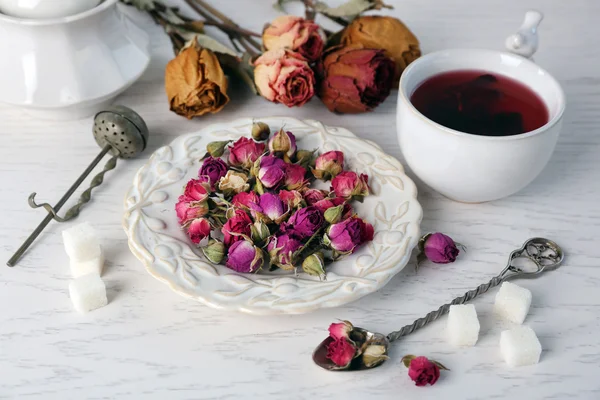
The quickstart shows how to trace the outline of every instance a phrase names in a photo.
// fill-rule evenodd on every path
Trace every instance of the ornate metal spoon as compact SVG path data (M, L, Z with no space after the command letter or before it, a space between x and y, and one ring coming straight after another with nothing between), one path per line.
M510 279L537 277L542 272L557 268L563 262L564 254L561 248L553 241L543 238L533 238L528 240L518 249L511 252L506 266L500 274L473 290L469 291L462 296L456 298L450 303L443 306L397 331L391 333L386 336L380 333L371 332L361 328L354 327L352 334L356 336L357 342L364 343L363 347L370 345L382 345L385 349L383 355L387 356L387 351L390 343L395 341L436 320L448 312L451 305L463 304L486 292L490 289ZM327 357L327 347L334 340L328 336L315 350L313 354L313 361L322 368L333 371L346 370L359 370L377 367L383 363L386 358L382 358L378 364L368 366L362 361L362 357L355 358L349 366L344 368L336 365ZM533 264L530 269L524 265L515 265L515 261L519 259L530 260Z

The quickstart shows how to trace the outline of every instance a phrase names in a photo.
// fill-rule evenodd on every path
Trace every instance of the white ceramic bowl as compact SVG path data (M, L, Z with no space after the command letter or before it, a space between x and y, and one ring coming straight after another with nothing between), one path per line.
M0 14L0 38L10 38L10 40L0 40L0 89L0 102L22 107L42 117L55 119L78 118L94 114L108 104L143 74L150 60L148 35L117 9L117 0L105 0L94 8L72 16L40 20L16 18Z
M455 49L431 53L416 60L403 72L400 83L397 110L397 130L400 146L407 163L414 173L430 187L449 198L463 202L484 202L502 198L514 194L534 180L543 169L552 155L561 127L562 116L565 108L565 97L559 84L550 74L529 60L517 55L500 51L469 49ZM529 87L542 98L549 111L549 121L539 129L519 135L499 137L482 136L460 132L435 123L424 116L411 104L410 98L418 86L430 77L448 71L466 69L488 71L513 78Z
M99 4L101 0L0 0L0 13L19 18L38 19L59 18L74 15L93 8Z

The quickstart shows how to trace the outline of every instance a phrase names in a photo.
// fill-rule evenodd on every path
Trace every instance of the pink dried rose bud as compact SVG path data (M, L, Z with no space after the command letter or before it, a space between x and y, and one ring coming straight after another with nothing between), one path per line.
M309 207L302 208L298 210L292 215L283 228L284 231L291 232L299 239L306 239L314 235L324 224L324 219L323 212L314 206L307 206Z
M312 170L313 175L318 179L321 179L326 181L333 178L343 171L344 156L341 151L329 151L317 157L315 161L315 166Z
M336 366L343 368L349 367L351 362L358 355L358 350L353 343L346 338L342 338L338 339L335 339L327 345L327 353L326 357L332 361Z
M211 226L208 220L204 218L197 218L190 222L187 227L187 231L188 235L192 242L196 244L200 243L202 239L208 237L211 231Z
M440 263L445 264L454 262L460 252L458 247L464 247L461 244L454 242L454 240L448 236L438 232L436 233L429 233L420 238L418 248L419 246L420 253L418 259L419 264L425 258L435 263Z
M323 35L319 26L312 21L304 19L300 17L289 15L285 15L277 18L264 30L262 38L264 47L268 50L283 48L288 48L296 51L303 55L308 60L312 62L317 61L323 52L324 44Z
M366 242L373 240L374 232L373 226L356 216L354 216L335 224L330 225L323 239L324 244L339 253L344 254L349 254L355 251L357 247Z
M229 155L229 163L231 166L240 167L247 169L251 168L256 160L258 160L265 151L265 143L259 143L247 137L241 137L229 147L230 154Z
M204 179L191 179L186 185L184 192L184 196L188 197L194 201L199 202L205 201L209 196L211 192L210 185L208 181Z
M335 339L348 338L354 327L351 322L345 320L339 323L332 323L328 329L331 337Z
M328 195L328 193L322 190L316 189L309 189L305 191L304 190L303 195L305 200L308 205L313 205L319 201L325 199L326 195Z
M278 194L280 198L288 207L289 210L294 209L305 205L304 199L301 193L296 190L290 190L292 191L284 190L280 190Z
M293 256L295 252L303 246L302 242L290 234L283 232L279 232L279 233L271 237L268 243L267 248L272 264L284 270L292 270L295 268Z
M306 169L300 165L294 164L285 164L285 173L284 184L287 190L299 190L303 188L309 184L308 180L305 179Z
M175 206L175 208L178 219L180 225L187 225L191 220L205 216L208 213L209 209L206 201L202 202L195 201L191 198L184 195L178 197L178 201Z
M246 240L241 240L236 242L229 248L226 266L233 270L243 273L249 273L254 272L261 268L264 260L263 257L263 252L250 241Z
M267 188L274 188L280 185L284 181L285 177L285 162L279 158L272 156L263 156L260 160L260 167L258 173L258 178L263 185Z
M259 196L253 191L248 192L242 192L235 195L234 196L231 201L234 207L243 208L250 208L250 204L258 202Z
M251 229L252 221L246 212L240 209L234 210L234 215L228 219L221 229L221 231L224 237L224 245L229 246L236 242L244 239L244 236L249 237L251 233Z
M277 103L281 103L289 107L298 106L302 106L314 96L315 92L315 77L313 71L304 57L300 54L287 49L278 49L265 52L255 61L254 80L259 92L262 96L270 101Z
M365 196L369 195L368 176L364 174L359 175L351 171L343 171L334 178L333 177L331 190L335 192L336 196L345 199L354 199L361 201Z
M403 363L408 369L408 376L414 381L416 386L426 386L427 384L434 385L440 377L440 369L447 370L447 368L437 361L429 360L427 357L421 356L416 357L412 355L407 355L402 358Z
M251 203L250 207L255 218L257 220L268 223L274 222L275 223L279 223L288 216L288 208L284 202L280 199L278 195L271 193L264 193L259 197L259 201L255 203Z
M295 137L292 132L286 131L280 129L276 134L271 137L268 143L268 148L271 153L282 153L289 158L293 157L297 150L296 141Z
M205 159L199 171L199 177L203 177L208 178L212 191L221 178L225 176L228 170L228 166L223 160L219 158L215 158L211 156Z

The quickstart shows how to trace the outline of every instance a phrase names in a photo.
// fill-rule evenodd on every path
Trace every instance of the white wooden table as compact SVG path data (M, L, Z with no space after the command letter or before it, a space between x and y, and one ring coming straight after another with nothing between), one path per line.
M88 220L99 230L107 252L106 279L110 305L84 316L74 313L68 296L69 268L60 233L65 227L53 222L15 268L0 267L0 399L82 399L198 399L219 398L302 399L306 398L475 399L507 398L514 399L600 399L600 133L600 46L600 3L595 0L487 0L387 0L397 8L389 13L402 18L419 36L424 53L455 46L501 48L505 37L517 29L527 8L538 8L546 14L540 30L541 48L535 59L562 83L568 100L562 135L549 165L536 181L514 197L486 204L470 205L449 201L419 183L419 197L424 209L423 231L443 231L470 248L454 265L424 265L417 274L410 265L381 291L347 306L299 316L258 317L220 312L177 296L168 287L153 279L128 249L121 223L123 197L135 172L153 151L178 136L216 122L244 116L284 115L318 119L327 124L343 126L379 143L391 154L401 158L395 134L395 93L372 114L342 117L328 112L317 98L301 109L289 109L254 97L237 84L230 90L232 101L221 113L189 121L169 112L162 81L165 63L172 57L169 40L147 17L138 18L152 36L153 61L145 76L118 100L135 109L146 119L151 131L149 149L139 160L121 162L94 194L93 201L83 209L79 221ZM395 344L391 360L379 369L358 373L327 373L311 364L312 348L324 338L328 324L340 317L381 332L392 331L485 281L502 269L508 253L528 238L537 235L554 239L566 250L567 260L559 270L522 284L533 291L533 305L525 323L535 329L544 349L540 365L510 369L500 359L498 344L500 331L506 327L490 314L495 291L475 301L481 321L480 341L473 348L455 350L445 343L443 319ZM39 200L55 202L99 151L91 136L91 119L68 122L35 121L20 111L0 105L0 211L0 260L4 263L45 214L29 208L25 199L34 190ZM416 388L399 360L406 353L427 355L451 367L434 387ZM260 30L264 22L276 16L268 1L214 1L220 9L248 28Z

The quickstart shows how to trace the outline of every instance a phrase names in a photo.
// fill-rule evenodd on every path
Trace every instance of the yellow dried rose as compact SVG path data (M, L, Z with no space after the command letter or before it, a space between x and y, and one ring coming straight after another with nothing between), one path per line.
M385 51L387 56L393 59L396 65L395 78L396 86L400 78L401 73L411 62L420 57L421 53L418 40L414 34L399 19L386 16L365 16L354 19L350 25L343 32L341 40L343 45L354 44L361 44L366 48L380 49Z
M208 112L215 113L221 110L229 101L227 94L227 80L217 58L213 52L207 49L193 45L184 49L173 59L167 65L165 73L165 87L169 102L171 111L190 119Z

